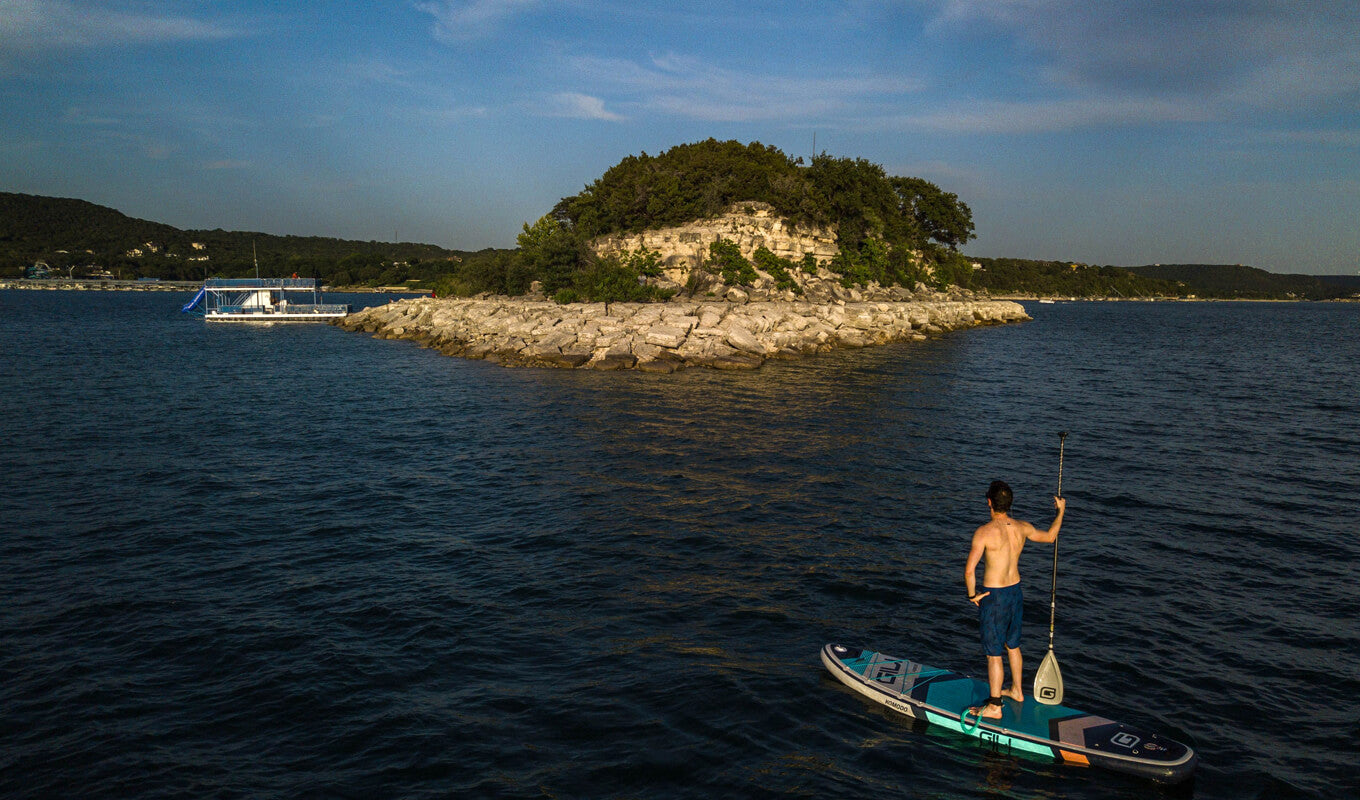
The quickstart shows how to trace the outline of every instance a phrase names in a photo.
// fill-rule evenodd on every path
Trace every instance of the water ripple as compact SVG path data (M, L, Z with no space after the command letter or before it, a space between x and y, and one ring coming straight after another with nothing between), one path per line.
M504 369L320 327L231 328L180 317L159 297L0 292L1 412L0 462L12 478L1 501L0 706L6 711L0 794L17 797L710 796L1148 797L1146 783L991 755L952 735L867 705L828 676L815 659L822 642L843 639L978 671L975 616L959 595L967 535L985 517L984 486L999 476L1016 486L1020 516L1046 522L1057 481L1057 430L1070 430L1062 483L1072 509L1060 546L1058 651L1072 702L1192 740L1203 756L1197 797L1322 797L1356 792L1350 700L1360 689L1360 546L1345 522L1359 482L1360 419L1352 412L1357 308L1325 305L1062 305L1031 308L1036 322L767 366L753 375L695 371L663 376ZM1046 634L1047 558L1026 556L1026 644L1031 670Z

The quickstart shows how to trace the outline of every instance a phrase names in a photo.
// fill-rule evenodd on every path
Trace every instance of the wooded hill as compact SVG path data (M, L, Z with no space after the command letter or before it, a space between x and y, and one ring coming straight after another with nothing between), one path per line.
M17 277L39 260L61 274L79 277L102 268L124 279L150 277L171 280L201 280L207 277L253 277L257 257L261 276L278 277L296 274L338 285L394 285L410 279L434 280L447 274L471 254L424 244L353 241L322 237L278 236L260 233L217 230L182 230L169 225L132 218L112 209L81 200L0 192L0 276Z
M600 235L674 226L716 216L742 202L764 202L792 224L834 228L840 255L826 265L849 285L874 282L911 287L922 280L942 286L967 281L971 268L956 249L974 237L971 210L956 196L921 178L888 175L882 167L862 159L836 158L823 153L806 163L765 144L710 140L676 146L655 156L628 156L576 195L565 198L520 237L521 251L549 293L567 288L588 296L593 288L590 274L601 267L613 271L617 265L597 265L585 244Z
M1185 287L1185 291L1200 297L1231 299L1331 299L1350 296L1360 291L1360 278L1353 276L1317 276L1273 273L1257 268L1239 265L1181 264L1159 264L1127 268L1130 272L1143 277L1172 282Z
M1064 261L977 258L971 260L980 267L974 271L968 284L970 288L983 289L995 294L1025 293L1043 296L1090 297L1178 297L1187 293L1185 287L1177 283L1138 275L1123 268L1112 266L1096 266Z
M982 267L975 271L970 287L1001 294L1021 292L1043 296L1132 298L1149 297L1216 299L1326 300L1352 297L1360 292L1360 276L1317 276L1272 273L1256 268L1239 265L1165 264L1131 267L1099 266L1061 261L977 258L972 261Z

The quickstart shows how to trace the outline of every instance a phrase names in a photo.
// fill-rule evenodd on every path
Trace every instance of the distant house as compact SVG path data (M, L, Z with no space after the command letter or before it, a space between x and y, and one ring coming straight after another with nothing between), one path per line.
M51 277L51 268L45 261L39 260L26 270L26 277L32 279L41 279Z

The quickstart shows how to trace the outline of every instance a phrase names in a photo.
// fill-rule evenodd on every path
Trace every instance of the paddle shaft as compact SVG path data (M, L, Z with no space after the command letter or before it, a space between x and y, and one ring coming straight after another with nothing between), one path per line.
M1053 547L1053 557L1052 580L1050 604L1049 652L1053 650L1056 604L1056 577L1058 562L1057 543L1055 539ZM1066 432L1060 432L1060 456L1057 497L1062 497L1062 479Z

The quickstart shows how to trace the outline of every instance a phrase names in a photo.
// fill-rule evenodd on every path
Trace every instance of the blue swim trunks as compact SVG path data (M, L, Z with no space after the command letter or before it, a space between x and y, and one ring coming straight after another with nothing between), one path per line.
M1006 647L1015 648L1020 647L1023 606L1023 594L1020 582L1003 588L984 587L979 591L991 593L979 601L979 615L981 638L984 653L989 656L1004 656Z

